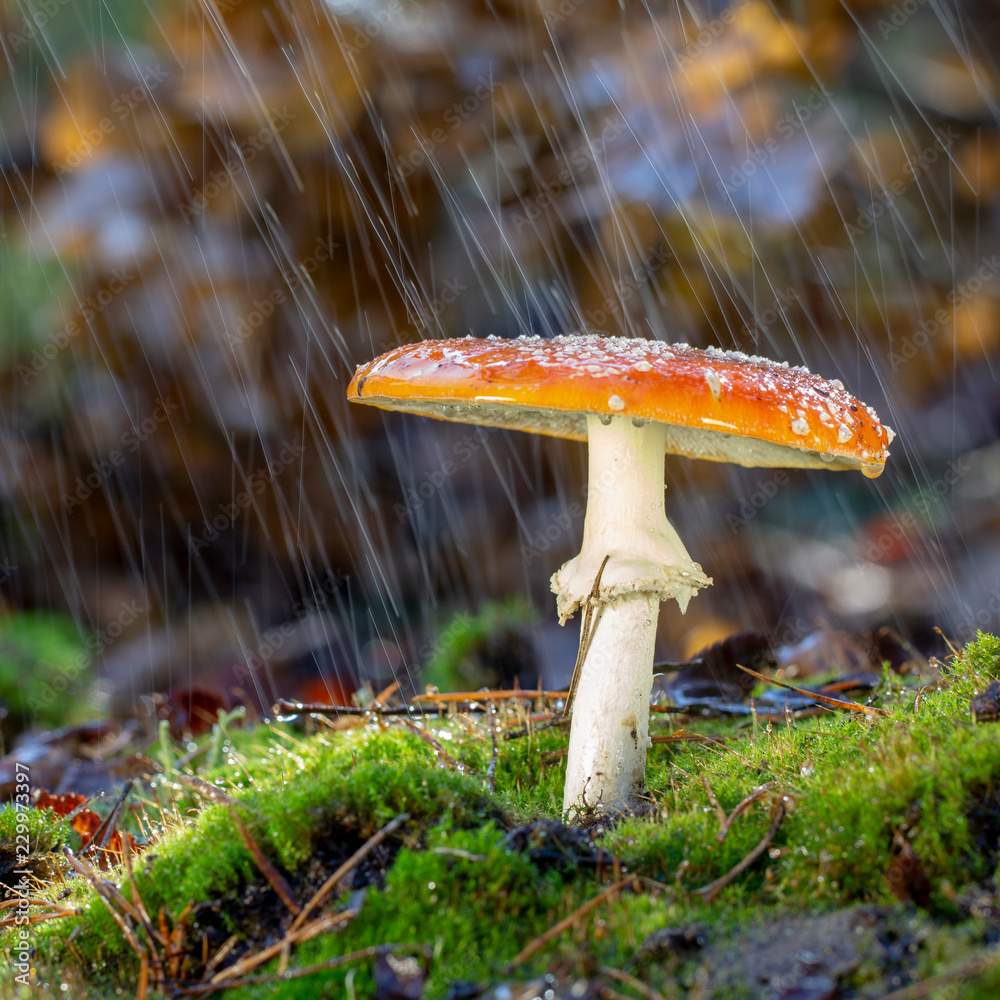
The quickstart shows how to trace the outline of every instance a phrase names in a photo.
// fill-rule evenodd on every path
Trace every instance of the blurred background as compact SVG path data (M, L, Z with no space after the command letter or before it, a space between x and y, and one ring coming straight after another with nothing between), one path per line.
M96 716L214 717L216 699L265 713L276 696L344 701L360 687L531 683L564 684L576 653L576 625L558 629L548 576L579 547L586 453L580 444L438 422L347 405L344 393L355 366L399 344L424 338L594 331L763 353L841 380L898 433L884 476L760 469L668 458L667 514L714 583L683 615L664 604L658 653L675 661L737 630L761 629L792 645L823 629L861 646L887 626L925 654L947 652L938 628L956 643L1000 625L1000 351L1000 5L988 0L806 0L620 4L605 0L2 0L0 114L0 700L5 734Z

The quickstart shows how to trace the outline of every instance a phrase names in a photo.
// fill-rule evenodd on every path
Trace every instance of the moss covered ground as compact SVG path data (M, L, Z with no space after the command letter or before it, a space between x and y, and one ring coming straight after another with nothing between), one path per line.
M605 975L619 996L756 998L790 996L880 997L940 975L941 983L913 996L977 1000L1000 995L1000 966L992 951L1000 933L995 877L1000 853L1000 723L975 720L970 700L1000 674L1000 639L982 635L927 685L887 674L874 702L886 715L833 712L779 726L684 722L717 741L657 744L650 750L647 771L648 813L591 831L606 856L597 866L577 856L555 865L504 840L510 829L533 820L558 817L566 733L557 726L498 743L493 791L487 776L494 750L481 716L426 720L434 744L393 718L373 719L353 729L304 732L287 723L230 732L230 740L213 769L182 768L228 793L252 838L304 902L363 841L404 811L409 817L326 904L358 909L354 919L291 950L290 969L387 942L425 945L431 966L424 996L443 999L458 981L493 985L552 972L568 981ZM234 822L232 809L182 785L145 790L147 815L164 814L164 835L134 862L134 887L121 868L105 874L169 929L183 923L191 971L235 934L233 957L279 941L290 915L262 875ZM59 905L80 907L80 915L34 924L31 937L38 980L31 995L110 997L135 993L137 956L108 908L81 878ZM361 961L305 979L230 990L232 997L372 996L372 961ZM515 968L508 967L523 948L626 874L640 880L605 899ZM811 957L839 992L790 993L781 982L807 982ZM777 827L758 858L716 892L698 892L739 864ZM720 818L756 792L756 796L720 838ZM18 996L9 967L0 970L3 995ZM53 898L67 892L59 882L37 889ZM670 733L669 716L656 717L654 732ZM163 760L183 749L162 746Z

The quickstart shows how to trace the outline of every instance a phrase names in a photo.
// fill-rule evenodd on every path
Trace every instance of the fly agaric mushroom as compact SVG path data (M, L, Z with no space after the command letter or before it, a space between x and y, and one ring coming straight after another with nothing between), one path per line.
M838 380L828 381L799 367L717 349L587 334L546 338L436 340L402 346L359 368L348 390L349 400L444 419L589 441L588 491L582 550L551 577L561 624L581 606L585 612L581 641L582 662L573 710L563 807L566 814L587 807L618 811L636 807L643 789L658 603L673 597L684 612L692 595L712 582L687 552L664 513L665 452L748 466L857 469L872 479L882 472L893 434L866 405L853 398Z

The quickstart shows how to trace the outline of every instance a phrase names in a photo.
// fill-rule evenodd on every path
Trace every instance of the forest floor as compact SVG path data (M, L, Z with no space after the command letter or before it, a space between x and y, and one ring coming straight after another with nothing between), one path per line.
M647 770L648 812L613 821L590 815L573 827L559 822L567 726L552 725L544 704L511 699L496 713L465 704L423 718L377 711L332 722L289 720L243 727L225 720L194 750L163 737L147 754L154 779L134 784L109 853L84 852L70 821L42 808L0 812L0 877L8 886L0 996L174 996L410 998L769 998L773 1000L988 998L1000 993L1000 907L995 876L1000 853L1000 730L991 682L1000 676L1000 638L982 636L927 679L889 672L861 709L747 724L655 714ZM17 924L18 872L30 868L30 925ZM17 986L21 932L30 946L31 986ZM27 824L31 854L15 855Z

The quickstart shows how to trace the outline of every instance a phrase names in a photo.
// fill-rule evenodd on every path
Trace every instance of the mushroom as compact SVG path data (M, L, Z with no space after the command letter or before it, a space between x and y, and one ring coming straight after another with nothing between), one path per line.
M688 554L664 512L665 452L748 466L857 469L872 479L882 472L893 435L869 407L853 398L838 380L828 381L801 368L739 353L645 340L583 334L544 339L540 337L432 340L400 347L359 368L347 391L350 400L446 420L516 429L589 442L589 467L582 550L551 577L561 624L582 607L584 617L563 804L565 814L588 808L621 811L638 807L643 789L658 603L673 597L684 612L692 595L712 582Z

